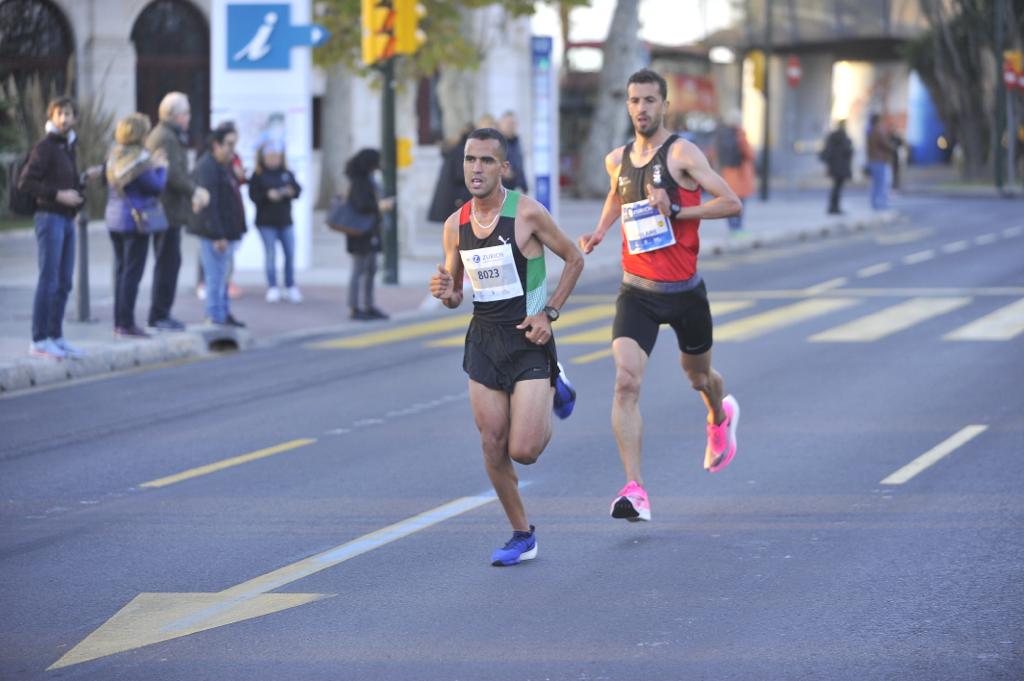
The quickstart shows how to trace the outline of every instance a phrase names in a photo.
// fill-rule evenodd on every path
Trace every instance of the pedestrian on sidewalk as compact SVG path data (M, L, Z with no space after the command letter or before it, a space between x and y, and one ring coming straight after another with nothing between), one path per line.
M84 203L84 184L86 179L100 174L99 167L89 169L85 174L79 176L75 148L76 136L73 130L79 110L71 97L61 96L48 103L44 137L34 145L18 179L18 190L35 198L34 224L38 250L39 274L34 299L32 318L32 341L29 348L30 355L57 359L82 357L85 353L64 339L63 322L67 300L73 285L76 237L74 219Z
M181 232L193 217L192 204L205 205L209 198L204 188L198 187L188 171L188 129L191 119L191 111L188 97L180 92L171 92L164 96L159 105L159 121L146 138L145 146L152 155L159 151L167 158L167 177L165 190L161 196L161 204L169 224L168 228L153 235L154 267L148 325L159 330L182 330L186 326L170 314L175 300L182 259L181 252Z
M716 129L714 150L721 176L740 200L744 207L747 197L753 194L755 186L754 152L742 127L742 115L738 109L732 109L726 115L721 125ZM743 208L740 212L727 218L730 234L734 236L741 234L743 229Z
M256 207L255 223L264 244L267 285L266 300L272 303L282 300L282 293L277 284L276 257L277 243L281 244L284 257L284 295L290 302L299 303L303 298L294 278L294 231L291 208L292 201L300 195L301 189L294 175L287 167L285 149L280 140L273 139L265 141L257 150L255 169L249 181L249 195Z
M374 216L376 224L367 233L360 235L346 234L347 252L351 255L352 265L348 294L350 317L355 320L384 320L390 317L374 305L374 287L377 268L377 255L382 249L382 227L383 213L391 211L394 205L393 197L382 198L373 175L380 167L381 156L378 150L365 147L346 162L345 173L349 179L348 203L358 213Z
M230 310L227 279L230 256L237 242L245 232L245 219L236 196L236 185L233 180L231 166L238 135L233 126L221 125L213 130L210 136L209 150L197 162L195 173L197 184L206 189L209 195L209 203L204 207L197 206L198 218L189 223L189 231L200 238L200 257L204 266L207 293L205 301L207 321L211 323L241 327L246 325L234 318Z
M841 195L843 184L852 177L852 165L853 149L852 142L846 132L846 120L842 119L837 122L835 127L826 138L823 148L818 158L826 164L826 171L832 182L827 213L832 214L841 214Z
M515 189L528 194L528 186L521 140L518 134L518 121L515 111L508 110L499 118L498 129L506 138L508 145L508 155L509 169L502 179L503 185L510 189Z
M463 367L469 378L469 397L481 440L486 471L514 532L512 538L491 556L493 566L514 565L537 556L535 526L530 524L519 491L514 461L527 466L536 462L552 436L550 411L558 408L563 419L571 413L576 394L560 374L552 328L583 270L583 258L570 239L560 230L544 207L532 198L504 188L501 179L508 166L506 139L496 129L478 129L470 134L464 150L464 177L473 199L449 217L444 226L445 263L431 279L430 290L447 308L456 308L462 303L464 273L473 285L473 314L466 337ZM566 262L556 288L548 297L545 269L545 247Z
M634 521L651 519L651 510L641 471L642 420L638 405L644 372L662 324L669 324L676 333L683 371L707 407L707 442L703 467L714 474L729 465L736 452L736 430L740 408L734 397L726 394L722 376L711 366L712 322L705 284L697 268L700 220L735 216L743 205L727 183L712 168L699 147L669 132L663 123L668 109L666 81L656 72L644 68L630 76L627 85L627 109L635 130L635 140L610 152L605 161L611 186L594 233L579 237L584 254L589 254L621 216L624 235L622 255L624 274L616 307L612 347L616 373L612 412L612 424L627 482L611 503L611 517ZM702 204L702 191L715 197Z
M161 234L170 227L159 198L166 187L168 162L165 152L159 147L151 154L143 145L151 126L147 114L133 113L118 122L115 131L115 144L108 157L106 165L106 177L109 188L105 218L114 252L115 268L114 309L114 334L119 337L145 338L150 335L135 324L135 306L139 286L144 270L151 235Z
M874 210L884 210L888 209L891 165L892 156L896 150L890 137L890 132L887 120L876 112L870 116L867 144L868 164L871 177L871 205Z
M428 220L432 222L444 223L453 212L470 200L471 195L466 188L463 172L463 156L465 145L469 134L474 128L471 124L467 124L463 129L458 138L453 140L442 149L442 165L440 169L428 214Z

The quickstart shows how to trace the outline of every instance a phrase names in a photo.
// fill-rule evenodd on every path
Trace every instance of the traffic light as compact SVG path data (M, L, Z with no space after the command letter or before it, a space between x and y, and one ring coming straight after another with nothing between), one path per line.
M392 0L361 0L362 20L362 58L365 65L372 65L379 61L392 57L395 53L395 25L396 13Z
M393 0L395 15L394 35L395 39L395 52L401 54L411 54L417 51L426 39L425 35L419 27L419 23L426 14L426 8L416 0Z
M753 76L753 87L757 90L764 92L764 87L766 64L765 52L759 50L753 50L747 56L751 63Z

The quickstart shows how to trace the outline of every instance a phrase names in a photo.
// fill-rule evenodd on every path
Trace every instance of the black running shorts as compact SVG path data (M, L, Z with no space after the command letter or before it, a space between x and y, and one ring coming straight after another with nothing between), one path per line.
M649 356L654 348L660 326L667 323L675 330L679 348L683 353L695 355L705 353L712 348L712 321L705 283L701 282L698 286L688 291L673 293L662 293L643 290L627 284L621 286L616 306L616 314L613 326L613 339L623 337L633 338Z
M556 350L553 338L543 346L531 342L525 336L525 332L512 325L502 325L481 321L474 316L467 330L463 363L464 370L471 379L491 389L512 393L517 382L532 379L548 379L553 386L558 375Z

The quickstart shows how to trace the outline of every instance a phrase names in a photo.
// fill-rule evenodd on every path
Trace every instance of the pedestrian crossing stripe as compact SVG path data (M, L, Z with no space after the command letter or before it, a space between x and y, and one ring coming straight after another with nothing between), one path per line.
M1024 298L980 318L943 336L945 340L966 341L1003 341L1012 339L1024 332Z
M802 301L727 323L714 330L714 341L743 341L786 326L843 309L862 302L858 299L850 298L821 298Z
M458 328L466 328L472 315L466 314L450 317L445 317L424 322L401 326L385 330L314 343L307 346L313 349L347 349L364 348L389 343L403 341L449 331Z
M919 297L893 305L877 312L811 336L809 340L813 342L862 342L878 340L931 318L941 315L968 304L972 299L968 297L934 298L923 298Z
M779 305L774 302L803 297L807 291L768 291L728 292L717 295L709 302L715 322L714 342L743 342L791 326L853 307L868 299L898 296L913 297L809 336L809 342L855 343L879 340L931 319L964 307L984 296L1015 297L1015 301L946 333L942 338L947 341L1005 341L1024 335L1024 287L967 289L844 289L828 291L815 297ZM428 347L461 347L471 314L460 314L347 337L317 342L306 346L315 349L358 349L419 339ZM576 302L593 301L589 305L564 311L561 318L554 326L559 347L577 345L610 345L612 333L611 319L615 313L614 295L588 295L574 298ZM574 359L574 363L583 363L611 355L607 348ZM753 313L720 322L719 317L752 309ZM595 322L606 322L594 328L586 328ZM759 313L757 306L773 306Z

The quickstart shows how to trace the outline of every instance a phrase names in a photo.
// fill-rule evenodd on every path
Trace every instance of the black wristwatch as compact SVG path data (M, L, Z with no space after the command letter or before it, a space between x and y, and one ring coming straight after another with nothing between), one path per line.
M550 322L558 321L560 314L558 309L554 307L549 305L544 307L543 310L547 316Z

